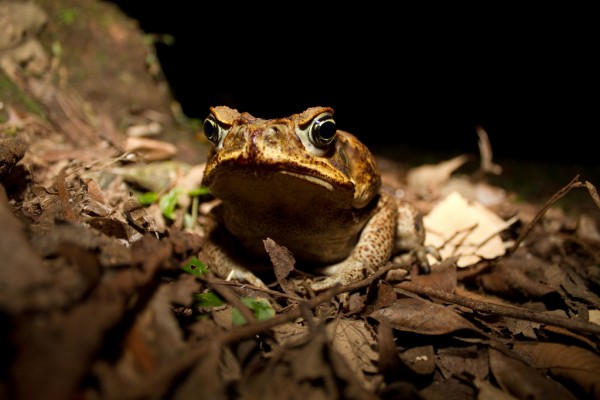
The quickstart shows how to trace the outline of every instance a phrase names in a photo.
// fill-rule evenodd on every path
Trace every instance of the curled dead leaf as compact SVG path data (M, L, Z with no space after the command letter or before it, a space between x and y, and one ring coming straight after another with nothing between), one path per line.
M450 293L454 293L457 283L457 277L456 264L457 257L452 257L442 261L438 264L433 265L430 274L420 274L413 277L412 281L417 284L437 289Z
M535 368L547 370L553 375L570 380L577 384L591 398L600 398L600 357L596 354L581 347L556 343L550 343L538 342L526 343L522 342L514 344L514 349L519 352L526 354L532 362Z
M340 319L327 324L326 329L327 334L332 343L332 347L343 357L350 368L359 380L362 386L370 390L374 390L376 386L377 380L373 380L372 374L377 373L377 367L376 365L379 355L375 349L376 345L374 334L372 330L365 321L355 320Z
M489 348L490 369L495 379L503 390L520 399L544 400L547 399L562 399L575 400L574 396L555 381L549 380L527 364L516 357L512 357L494 348Z
M278 245L276 242L269 238L268 238L263 241L265 249L266 250L273 265L274 273L279 284L286 293L291 295L295 295L294 286L292 282L288 278L289 275L294 269L295 260L292 254L286 247Z
M489 370L488 353L487 348L471 345L472 346L454 347L450 347L442 348L437 351L438 363L438 367L444 370L448 374L454 376L472 376L479 379L485 379L488 375Z
M420 196L436 195L439 191L442 184L447 181L451 174L468 160L468 156L464 155L460 155L451 159L440 162L437 164L425 164L411 169L407 174L407 182L409 186L415 189Z
M407 298L397 300L394 304L388 307L377 310L369 315L377 320L384 319L390 322L392 327L399 330L429 335L440 335L452 333L461 330L469 330L477 332L485 336L485 333L470 322L455 312L447 308L442 305L430 302L417 298Z
M162 141L140 137L127 137L124 148L128 152L137 154L141 158L146 161L156 161L169 159L177 153L177 149L174 144Z
M434 347L430 344L425 346L419 346L410 348L400 354L400 358L404 364L417 375L429 375L434 373L436 365L435 360Z
M530 299L538 299L553 293L558 292L553 287L559 288L559 284L547 284L553 279L559 278L557 275L564 275L558 266L557 266L537 257L524 249L520 249L515 252L498 260L494 264L489 270L479 276L478 281L485 290L494 293L500 294L507 297ZM552 275L551 279L546 279L545 274Z

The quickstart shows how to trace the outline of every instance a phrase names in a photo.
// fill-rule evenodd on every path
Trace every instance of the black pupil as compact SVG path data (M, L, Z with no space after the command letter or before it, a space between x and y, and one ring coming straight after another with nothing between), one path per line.
M335 122L332 120L326 120L322 122L321 123L318 128L318 133L322 140L327 142L331 140L334 136L337 130Z
M215 122L207 118L204 122L203 127L204 132L206 136L209 140L214 140L214 136L216 131Z

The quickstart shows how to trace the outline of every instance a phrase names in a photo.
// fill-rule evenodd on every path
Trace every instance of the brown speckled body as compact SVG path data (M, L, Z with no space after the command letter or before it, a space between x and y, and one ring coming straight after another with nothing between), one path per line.
M412 250L423 245L424 231L417 226L418 212L407 203L399 203L388 195L380 194L380 176L374 159L366 147L351 134L338 130L330 143L315 145L308 133L322 116L332 119L333 110L326 107L314 107L286 118L266 120L222 106L211 108L210 122L219 133L212 138L214 146L209 155L203 182L222 203L217 212L220 220L229 232L239 239L245 248L254 255L265 255L263 241L267 237L288 248L301 264L317 267L327 266L323 271L332 277L313 283L314 290L322 290L338 282L345 283L356 281L383 265L396 250ZM210 267L211 261L219 275L227 275L231 270L244 271L242 266L234 265L217 245L209 244L201 255ZM250 272L235 276L244 280Z

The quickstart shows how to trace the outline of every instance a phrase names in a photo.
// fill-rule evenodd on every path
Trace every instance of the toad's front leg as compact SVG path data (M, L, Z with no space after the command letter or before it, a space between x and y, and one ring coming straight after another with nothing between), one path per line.
M328 289L338 284L343 285L359 281L376 271L390 259L394 248L394 241L396 234L396 223L398 212L394 199L386 195L380 198L377 211L365 226L354 249L349 257L339 263L324 268L322 272L328 276L321 280L316 280L308 284L315 291L320 291Z
M427 253L437 254L434 250L424 246L425 232L423 225L421 212L409 203L397 200L389 195L383 194L380 199L377 212L369 221L363 230L355 248L348 258L337 264L324 268L323 273L329 276L321 280L316 280L310 283L310 287L315 291L320 291L328 289L338 284L346 284L353 283L365 278L383 266L395 254L404 254L401 263L407 265L416 258L421 273L429 273L430 267L426 257Z

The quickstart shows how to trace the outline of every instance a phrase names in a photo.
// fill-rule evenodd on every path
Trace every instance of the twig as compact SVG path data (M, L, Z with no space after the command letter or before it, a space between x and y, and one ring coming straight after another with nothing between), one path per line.
M481 174L491 173L499 176L502 172L502 166L493 163L492 158L493 158L491 145L488 134L482 126L476 126L476 132L479 138L478 144L481 158L480 168Z
M396 286L409 292L428 296L460 305L481 313L490 313L517 319L533 321L545 324L557 326L572 330L600 335L600 326L586 321L575 319L562 317L555 315L538 312L512 306L487 303L471 299L414 283L415 282L405 281Z
M211 278L212 282L220 285L227 286L234 286L242 288L246 288L265 293L270 295L274 297L283 298L295 301L303 301L304 299L296 295L292 295L270 289L257 286L242 282L234 281L228 281L214 277Z
M579 180L579 175L576 175L571 182L562 188L557 192L546 202L542 208L530 222L524 227L519 236L509 251L509 252L513 252L518 249L521 243L533 228L543 217L549 208L555 204L558 200L575 187L581 186L581 182Z
M591 183L588 181L584 181L586 182L578 182L577 186L580 187L585 187L587 188L589 193L597 207L600 209L600 198L597 191L596 187Z

